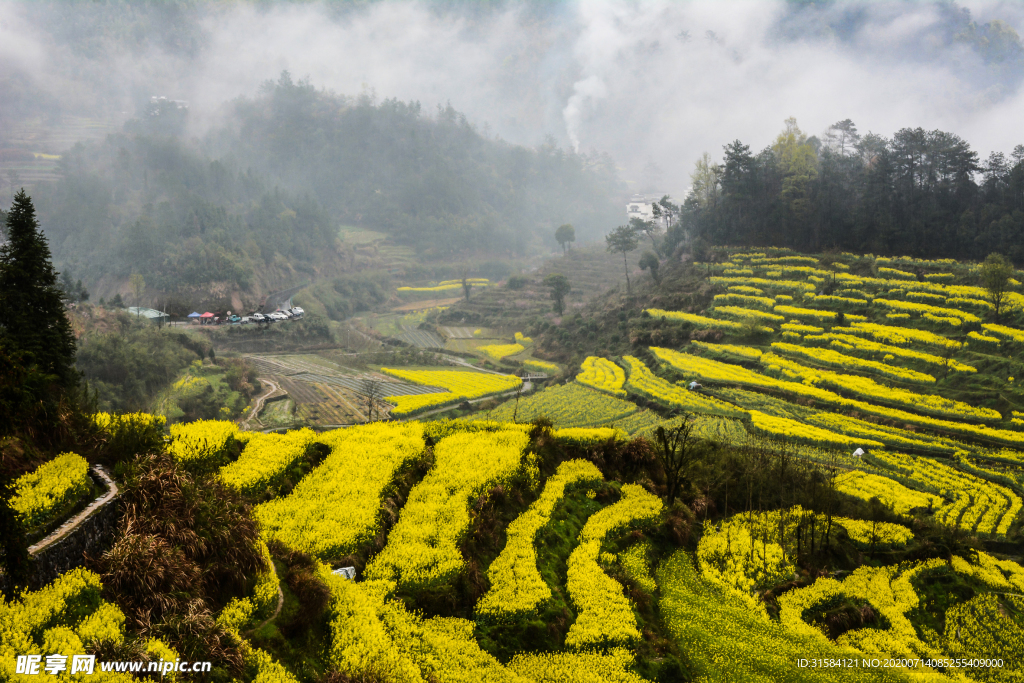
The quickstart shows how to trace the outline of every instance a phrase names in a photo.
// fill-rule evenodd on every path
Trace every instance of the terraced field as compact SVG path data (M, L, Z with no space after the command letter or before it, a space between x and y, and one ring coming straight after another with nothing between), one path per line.
M418 348L431 349L437 349L445 347L444 341L431 332L412 328L407 328L395 335L396 338Z
M526 423L538 417L548 417L558 428L614 426L639 412L639 406L573 382L568 384L547 388L536 394L520 399L517 408L515 399L507 401L491 411L480 413L480 417L500 421L511 421L515 414L517 422Z
M901 665L891 673L868 667L839 673L829 668L806 677L786 676L796 658L906 658L921 662L946 660L954 654L1011 658L1019 654L1024 566L987 550L864 565L838 576L804 577L794 582L803 543L827 523L843 530L844 544L873 554L877 547L893 552L915 542L917 531L906 524L827 515L797 506L714 515L700 530L695 550L679 549L662 537L657 548L648 537L672 519L661 498L636 483L606 482L604 472L587 459L563 459L548 477L532 484L529 427L501 422L380 423L316 435L315 439L331 449L325 461L286 495L256 507L265 541L281 540L318 558L317 573L331 590L328 626L331 667L356 676L383 662L417 680L493 680L514 683L642 683L678 679L672 674L641 676L645 632L661 628L692 666L716 681L748 680L913 682L1015 680L1011 677L949 676L933 664ZM944 464L916 464L898 454L882 475L850 470L840 475L837 486L855 496L902 496L898 515L928 507L941 523L979 532L1021 512L1019 501L980 480L950 505L937 502L969 479ZM488 591L472 599L465 617L437 616L409 605L407 595L453 594L471 567L458 544L471 532L481 491L521 492L536 488L531 504L522 504L487 567ZM384 522L378 513L401 470L423 458L426 443L434 444L431 470L410 490L382 547L354 579L333 577L326 562L351 557L380 537ZM564 637L552 652L517 651L514 657L499 658L500 638L532 621L548 622L562 614ZM885 621L823 632L818 612L849 603ZM550 540L567 527L559 511L568 504L581 517L569 538L563 575L549 571ZM699 434L727 444L744 440L740 420L712 416L697 418ZM551 432L547 438L601 441L616 438L614 429L568 429ZM550 391L545 401L554 407L560 398L615 398L574 384ZM918 475L942 484L942 495L914 492L890 477L912 484ZM785 586L770 618L759 599L764 590ZM943 633L922 638L915 626L938 615ZM294 680L268 658L259 663L289 683ZM958 586L938 603L932 592L943 585ZM1003 665L1012 675L1020 667Z
M378 398L385 399L390 396L405 396L445 392L444 388L424 386L394 380L378 373L359 373L346 370L326 359L313 355L283 355L279 356L249 356L248 360L264 375L278 384L289 396L289 406L294 403L294 415L285 417L276 402L268 403L258 419L268 427L299 422L315 427L363 423L366 419L367 397L371 383ZM390 408L386 402L376 406L381 416L386 416Z
M59 155L71 148L76 142L100 139L120 126L115 122L72 116L65 116L55 124L41 119L21 121L13 125L10 130L4 131L0 143L0 159L0 175L4 180L3 184L13 177L16 184L30 190L36 183L53 181L59 178Z
M508 290L502 283L492 287L473 290L470 300L453 306L440 317L440 325L488 327L508 329L521 325L522 321L549 314L552 310L550 290L542 285L543 278L550 273L561 273L569 279L572 289L566 300L567 311L572 312L582 308L589 301L617 285L625 286L625 276L621 257L607 253L602 245L588 245L571 251L563 257L547 259L537 271L525 274L528 283L520 290ZM630 267L635 271L639 252L629 254Z

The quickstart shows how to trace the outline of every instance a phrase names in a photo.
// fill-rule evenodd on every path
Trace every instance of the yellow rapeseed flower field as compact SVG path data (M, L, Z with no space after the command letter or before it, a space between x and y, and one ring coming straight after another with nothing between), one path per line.
M486 571L492 587L477 603L476 611L481 614L498 616L531 612L537 609L538 605L551 597L551 590L539 573L534 542L535 535L549 520L556 505L562 498L567 488L582 484L600 482L604 477L591 462L580 460L569 460L561 463L553 476L549 478L539 498L508 527L506 547Z
M515 478L530 472L523 452L530 438L519 429L494 432L457 433L442 440L435 448L435 465L422 481L413 488L395 526L390 532L387 545L366 567L366 578L394 581L407 586L439 584L451 579L463 569L464 560L457 547L470 524L469 503L488 489L500 485L510 486Z
M610 644L624 644L636 641L640 636L629 600L624 596L621 585L606 574L598 563L602 540L610 532L636 522L656 518L662 509L662 501L638 485L626 484L622 486L622 500L593 514L581 532L579 545L570 555L567 565L567 590L579 613L566 637L566 646L574 648L593 647Z
M302 479L288 496L274 499L256 506L253 516L261 523L262 535L267 539L279 539L291 547L325 559L341 557L353 552L372 539L380 527L380 508L383 497L400 470L420 458L424 451L423 426L417 422L401 423L378 423L330 431L315 439L332 450L320 465Z
M479 372L447 370L408 370L389 368L381 368L382 373L417 384L445 388L449 392L400 396L390 396L387 400L397 406L390 413L395 417L408 416L427 409L461 401L479 398L493 394L514 390L523 383L520 378L512 376Z
M575 379L582 384L614 396L625 397L626 393L623 387L625 380L625 373L623 369L611 361L606 359L594 356L588 356L581 365L581 371Z

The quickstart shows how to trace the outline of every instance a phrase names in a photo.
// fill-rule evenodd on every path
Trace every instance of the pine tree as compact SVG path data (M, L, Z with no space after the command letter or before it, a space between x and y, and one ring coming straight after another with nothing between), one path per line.
M66 316L56 273L51 262L51 253L46 239L39 227L31 200L22 188L15 197L6 218L5 235L7 242L0 249L0 338L10 350L20 352L30 365L55 379L64 389L77 386L78 376L74 367L76 343L70 324Z

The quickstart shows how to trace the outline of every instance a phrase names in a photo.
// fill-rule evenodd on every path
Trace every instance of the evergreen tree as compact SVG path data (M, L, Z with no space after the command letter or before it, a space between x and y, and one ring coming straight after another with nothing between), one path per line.
M76 341L65 313L61 289L51 262L51 253L46 239L39 227L31 200L22 189L15 197L6 218L5 235L7 242L0 249L0 337L9 349L22 353L27 362L53 378L65 389L78 385L78 376L74 368Z

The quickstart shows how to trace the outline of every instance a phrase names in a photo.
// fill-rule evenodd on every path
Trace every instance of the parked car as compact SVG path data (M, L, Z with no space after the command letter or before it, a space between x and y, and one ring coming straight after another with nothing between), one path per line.
M240 323L242 319L240 316L236 315L231 315L226 321L232 324L238 324Z
M296 306L292 308L291 307L290 312L297 318L304 316L304 310L300 307Z
M269 319L263 314L258 312L254 313L250 317L251 321L257 323L262 323L269 322Z
M269 318L275 321L283 321L289 318L281 312L276 312L269 314Z

